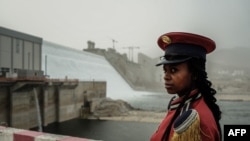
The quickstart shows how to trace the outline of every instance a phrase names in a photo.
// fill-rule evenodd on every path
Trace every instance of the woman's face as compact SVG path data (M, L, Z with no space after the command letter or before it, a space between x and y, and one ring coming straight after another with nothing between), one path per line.
M192 81L192 77L191 73L188 68L188 65L185 61L184 63L176 64L167 64L163 66L163 69L165 74L164 78L165 82L165 87L168 93L171 94L177 94L180 96L182 96L191 86Z

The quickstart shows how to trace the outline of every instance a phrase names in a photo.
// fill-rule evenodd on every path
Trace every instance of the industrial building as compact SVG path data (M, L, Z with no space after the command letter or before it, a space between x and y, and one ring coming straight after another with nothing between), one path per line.
M28 77L43 77L43 71L41 70L42 58L42 43L43 39L42 38L30 35L16 31L2 27L0 27L0 77L8 78L19 77L17 78Z
M75 118L78 118L86 114L88 114L90 107L84 105L88 105L92 99L106 97L106 81L80 81L77 79L73 79L67 78L63 79L51 78L45 77L42 67L42 53L43 39L39 37L34 36L9 29L0 27L0 114L0 129L1 125L23 129L28 129L38 127L39 131L42 131L42 127L54 122L61 122ZM81 111L83 105L86 111ZM1 141L1 134L0 139Z

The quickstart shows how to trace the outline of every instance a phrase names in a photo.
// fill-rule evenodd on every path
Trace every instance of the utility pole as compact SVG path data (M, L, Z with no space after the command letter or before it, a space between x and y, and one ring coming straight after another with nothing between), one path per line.
M113 49L115 49L115 43L119 42L114 39L110 39L112 40Z
M139 49L139 47L135 47L132 46L128 47L123 47L124 49L128 49L129 51L128 55L128 59L132 61L133 63L133 58L134 54L133 56L134 52L133 54L134 49Z

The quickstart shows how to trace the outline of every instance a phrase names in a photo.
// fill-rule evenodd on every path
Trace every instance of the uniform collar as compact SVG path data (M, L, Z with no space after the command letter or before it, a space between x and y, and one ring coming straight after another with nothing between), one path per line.
M183 99L183 95L182 97L174 96L171 100L169 105L168 108L169 110L173 110L177 108L179 106ZM186 105L186 104L196 100L200 98L202 96L200 92L199 93L198 89L195 89L191 91L187 100L186 100L184 105Z

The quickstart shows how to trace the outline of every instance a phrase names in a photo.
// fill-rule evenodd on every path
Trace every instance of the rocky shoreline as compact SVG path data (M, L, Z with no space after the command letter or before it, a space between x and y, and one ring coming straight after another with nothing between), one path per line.
M103 99L99 99L94 102L92 102L91 110L91 114L87 117L87 119L94 120L105 120L126 121L145 122L154 123L159 123L163 120L166 115L166 111L154 111L137 109L131 106L131 105L124 101L120 100L114 100L107 98ZM216 97L218 101L250 101L250 96L246 94L240 94L236 95L228 94L218 94Z
M164 118L166 114L166 112L159 112L151 111L135 110L130 110L126 115L116 116L106 116L98 117L93 117L93 116L88 118L88 119L97 120L107 120L124 121L130 121L141 122L156 123L160 123Z

